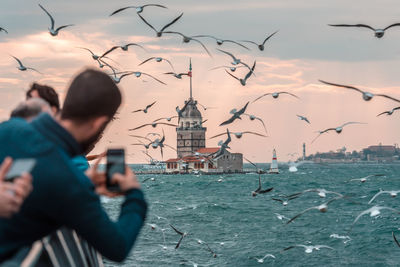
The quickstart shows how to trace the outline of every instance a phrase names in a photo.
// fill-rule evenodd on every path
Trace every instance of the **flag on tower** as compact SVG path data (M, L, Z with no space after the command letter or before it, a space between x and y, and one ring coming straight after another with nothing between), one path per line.
M188 76L191 77L192 77L192 67L191 60L190 58L190 62Z

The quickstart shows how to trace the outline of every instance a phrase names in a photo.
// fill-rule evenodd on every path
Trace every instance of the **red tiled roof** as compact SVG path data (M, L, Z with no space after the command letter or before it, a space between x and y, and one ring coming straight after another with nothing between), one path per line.
M214 147L212 148L201 148L196 151L197 152L201 154L209 154L217 152L219 149L219 147Z

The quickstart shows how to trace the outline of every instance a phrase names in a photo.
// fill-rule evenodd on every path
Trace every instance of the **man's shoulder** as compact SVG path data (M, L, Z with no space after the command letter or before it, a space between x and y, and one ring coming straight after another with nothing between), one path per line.
M18 118L14 118L7 121L0 123L0 145L5 151L8 146L17 149L22 154L28 153L26 154L36 155L46 153L55 148L55 146L41 134L29 123L22 119ZM10 156L12 153L10 150Z

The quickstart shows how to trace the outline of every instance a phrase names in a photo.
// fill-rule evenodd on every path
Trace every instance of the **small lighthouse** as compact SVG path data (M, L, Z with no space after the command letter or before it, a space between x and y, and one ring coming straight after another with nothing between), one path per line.
M270 174L279 174L278 164L277 160L276 151L277 150L273 149L273 156L269 171L267 172Z

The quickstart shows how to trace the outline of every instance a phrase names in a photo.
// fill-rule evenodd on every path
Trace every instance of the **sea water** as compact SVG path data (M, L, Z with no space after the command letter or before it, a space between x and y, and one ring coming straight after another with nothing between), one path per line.
M287 167L282 167L280 175L269 175L265 174L261 176L263 189L274 187L272 191L266 194L252 197L251 192L258 187L258 174L194 175L139 175L138 179L142 181L147 178L154 177L154 181L148 180L142 185L149 207L146 222L134 247L126 261L120 264L106 261L106 266L257 266L261 264L256 259L272 253L276 258L266 257L263 264L270 266L400 266L400 248L395 243L392 237L393 231L400 240L400 215L384 210L377 217L363 216L351 227L358 214L374 205L387 206L400 210L400 196L393 198L387 194L382 194L370 205L366 203L380 190L400 190L400 164L359 164L336 164L324 165L310 164L298 166L298 172L289 172ZM305 209L321 204L336 196L330 193L324 199L312 192L306 193L291 201L286 207L270 198L278 198L312 188L321 188L340 193L349 197L331 202L325 214L315 209L305 213L290 224L286 224L287 219L278 219L276 214L291 218ZM114 219L118 217L120 205L123 199L106 199L103 204L110 217ZM312 245L327 245L334 249L322 248L306 254L304 248L298 247L285 251L284 249L297 244ZM188 233L177 250L175 246L180 236L172 230L170 223L179 230ZM366 176L372 174L386 174L381 177L372 177L364 183L349 180ZM215 259L202 242L206 242L217 255ZM152 229L149 224L156 224L156 229Z

